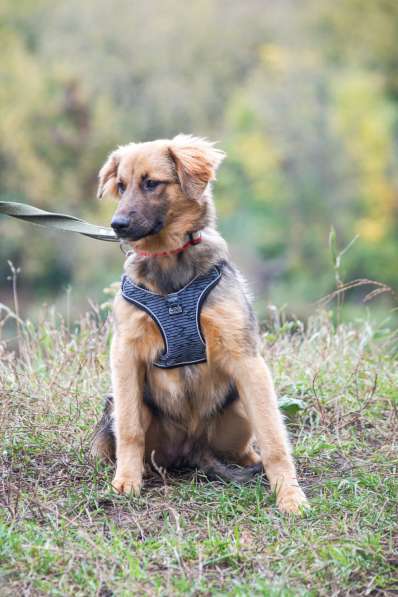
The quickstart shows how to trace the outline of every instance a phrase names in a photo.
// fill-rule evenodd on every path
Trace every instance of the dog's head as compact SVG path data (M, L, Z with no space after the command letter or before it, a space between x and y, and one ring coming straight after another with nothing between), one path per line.
M178 135L174 139L140 143L133 143L123 146L112 152L100 171L99 176L98 198L110 193L119 198L119 205L112 219L112 226L119 238L135 241L145 238L160 235L164 237L185 234L199 229L205 221L209 205L208 185L215 177L216 170L226 155L207 140L185 135Z

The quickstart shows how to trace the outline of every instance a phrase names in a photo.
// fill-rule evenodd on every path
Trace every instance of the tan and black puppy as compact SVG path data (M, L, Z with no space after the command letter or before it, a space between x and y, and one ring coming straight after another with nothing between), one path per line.
M135 287L163 296L176 293L217 266L221 273L218 283L209 293L202 306L199 325L205 348L205 362L164 369L155 365L165 350L165 340L153 317L118 294L114 304L114 334L111 351L113 398L109 398L93 444L93 453L106 458L116 456L116 473L112 484L118 492L138 494L141 489L144 465L153 456L158 465L168 467L191 465L200 467L208 473L228 477L234 469L228 465L234 464L254 470L263 465L281 511L296 512L308 503L298 484L285 427L279 410L271 376L261 354L257 325L241 275L230 261L226 244L215 228L215 214L210 185L225 154L205 140L180 134L173 139L121 146L111 154L99 173L99 198L108 193L120 199L111 225L120 238L130 245L131 251L125 263L125 272ZM260 457L253 448L254 439L260 451ZM247 469L235 469L237 477Z

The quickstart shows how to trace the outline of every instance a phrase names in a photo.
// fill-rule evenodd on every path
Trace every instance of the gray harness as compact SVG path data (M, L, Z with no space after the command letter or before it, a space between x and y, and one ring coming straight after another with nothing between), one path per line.
M200 311L206 297L219 281L222 275L221 266L219 265L211 268L206 274L197 276L183 288L177 292L166 295L159 295L137 285L126 275L122 277L121 288L122 296L129 302L148 313L156 323L162 335L165 347L164 351L153 364L161 368L170 368L206 362L206 347L200 326Z

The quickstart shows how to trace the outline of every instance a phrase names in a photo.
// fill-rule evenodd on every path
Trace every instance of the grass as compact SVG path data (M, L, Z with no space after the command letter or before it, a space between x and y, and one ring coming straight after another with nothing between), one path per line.
M91 433L109 386L108 352L110 335L109 325L94 310L71 331L49 310L38 325L19 322L19 350L14 354L6 341L0 347L1 447L2 469L0 535L0 595L99 595L261 595L272 596L397 595L397 456L395 443L397 438L398 372L393 333L372 327L368 321L334 327L331 316L323 312L313 317L304 330L300 322L282 323L276 315L264 338L264 353L273 370L281 401L285 406L301 481L313 508L301 518L283 516L276 510L274 497L261 477L246 487L207 481L198 473L163 478L149 474L141 498L116 497L110 489L113 469L90 462L88 454Z

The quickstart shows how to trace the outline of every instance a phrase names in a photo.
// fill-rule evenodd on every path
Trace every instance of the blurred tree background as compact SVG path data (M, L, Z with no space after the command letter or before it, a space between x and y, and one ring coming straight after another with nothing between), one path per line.
M117 145L133 140L149 140L187 132L217 140L229 156L221 169L215 191L220 227L231 246L233 255L255 287L261 313L267 301L284 304L304 316L311 303L334 288L335 280L328 243L330 228L334 227L340 248L359 237L344 258L344 281L360 277L374 278L397 288L398 176L398 3L394 0L248 0L199 0L189 3L178 0L67 0L0 0L0 199L27 202L49 210L65 212L107 225L114 207L111 200L98 203L95 197L97 171L108 153ZM65 302L65 288L72 286L73 303L78 311L87 309L86 296L102 301L101 289L119 277L123 258L116 245L51 232L3 217L0 221L0 302L10 301L9 260L20 267L20 298L30 313L42 302Z

